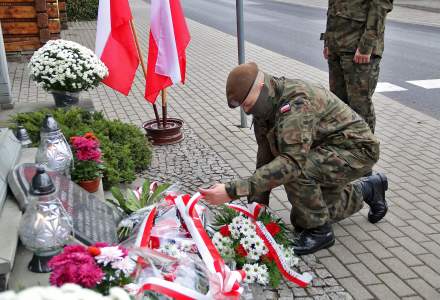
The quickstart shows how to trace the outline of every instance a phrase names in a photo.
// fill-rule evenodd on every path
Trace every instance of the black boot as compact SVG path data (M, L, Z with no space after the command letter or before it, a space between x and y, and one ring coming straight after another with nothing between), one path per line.
M334 233L330 224L328 223L323 225L315 228L310 229L306 229L300 234L299 238L295 242L294 247L294 253L297 255L304 255L313 253L319 250L327 248L331 246L335 243Z
M368 214L368 220L372 223L376 223L384 217L387 212L388 208L387 203L385 199L385 192L388 188L388 181L386 176L382 173L375 173L377 174L368 177L360 181L363 197L364 201L371 207Z

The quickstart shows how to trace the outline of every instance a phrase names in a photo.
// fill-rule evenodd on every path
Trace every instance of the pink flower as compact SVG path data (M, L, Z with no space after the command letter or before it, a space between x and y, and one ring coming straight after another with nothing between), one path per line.
M78 272L78 278L77 283L82 286L87 288L91 288L95 286L101 281L105 274L103 272L96 264L86 264L80 266Z
M69 245L65 247L64 248L63 253L65 254L77 252L86 252L86 248L84 246L80 245Z

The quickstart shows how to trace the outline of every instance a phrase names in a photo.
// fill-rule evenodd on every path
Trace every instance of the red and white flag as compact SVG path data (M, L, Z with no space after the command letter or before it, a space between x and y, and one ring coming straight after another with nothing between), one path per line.
M151 19L149 43L148 65L147 72L145 98L153 104L161 90L176 83L185 81L186 59L185 51L190 41L190 36L181 5L179 0L151 0Z
M139 64L139 58L132 30L130 24L132 17L129 5L127 0L99 0L95 53L103 62L109 70L109 76L102 81L110 87L126 95L128 95L132 85L137 68Z

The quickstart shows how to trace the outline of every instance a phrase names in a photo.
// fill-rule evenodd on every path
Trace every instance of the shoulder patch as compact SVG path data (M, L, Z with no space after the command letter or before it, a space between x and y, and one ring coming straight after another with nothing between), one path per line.
M290 111L291 109L291 107L289 103L284 105L280 108L280 113L285 113Z

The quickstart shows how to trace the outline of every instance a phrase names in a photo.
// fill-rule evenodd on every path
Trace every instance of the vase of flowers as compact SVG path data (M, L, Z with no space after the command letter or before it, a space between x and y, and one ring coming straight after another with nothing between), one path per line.
M75 42L61 39L49 41L42 47L34 53L29 62L30 76L39 86L53 94L56 106L61 107L69 106L77 104L79 99L79 92L84 91L97 86L108 74L108 69L93 52L93 51Z
M99 145L99 141L93 133L89 132L81 136L74 136L70 138L70 142L74 156L73 168L71 174L72 180L78 183L82 187L89 192L92 193L97 191L99 187L101 177L104 169L103 164L101 159L102 155Z

